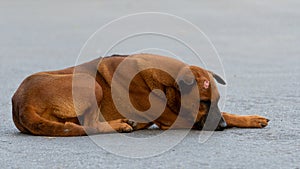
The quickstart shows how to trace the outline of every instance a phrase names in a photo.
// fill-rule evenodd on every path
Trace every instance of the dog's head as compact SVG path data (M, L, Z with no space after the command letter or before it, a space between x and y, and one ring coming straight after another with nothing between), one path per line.
M199 110L196 116L194 128L199 129L212 130L217 129L215 130L220 130L224 129L227 125L219 109L218 104L220 97L215 81L215 80L219 83L225 85L225 81L218 75L212 72L208 71L196 66L187 66L182 69L179 73L177 81L179 87L183 98L186 96L190 98L186 99L182 99L188 101L197 98L200 103L199 106ZM188 107L190 104L190 102L182 102L182 106ZM193 94L198 94L198 96L193 98ZM217 126L213 124L219 124ZM204 126L205 123L205 128Z

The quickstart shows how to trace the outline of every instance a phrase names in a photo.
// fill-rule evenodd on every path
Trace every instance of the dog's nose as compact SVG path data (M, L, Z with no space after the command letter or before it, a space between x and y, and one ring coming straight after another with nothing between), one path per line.
M217 125L221 128L226 128L227 126L227 124L224 118L222 117L220 120L219 124Z

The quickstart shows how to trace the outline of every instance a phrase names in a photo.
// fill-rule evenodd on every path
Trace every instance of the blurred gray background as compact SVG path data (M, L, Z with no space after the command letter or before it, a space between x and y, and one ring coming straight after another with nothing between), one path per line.
M131 1L127 0L119 1L34 1L28 0L22 1L0 0L0 94L0 162L1 168L300 168L300 123L299 119L300 101L300 47L300 21L300 2L296 0L279 1L275 0L217 1L178 1L174 0L166 1ZM265 116L271 120L269 126L263 129L230 129L220 132L215 132L211 138L203 144L198 143L199 131L191 131L187 137L176 146L162 154L150 158L136 159L121 157L107 152L96 145L87 137L58 138L36 137L20 134L13 124L11 114L11 97L19 85L26 76L39 71L59 69L74 65L80 49L91 34L109 21L128 14L147 11L164 12L180 16L189 20L203 30L209 37L217 49L222 60L226 74L227 88L226 101L224 111L240 114L257 114ZM127 135L143 137L161 132L156 130L138 131Z

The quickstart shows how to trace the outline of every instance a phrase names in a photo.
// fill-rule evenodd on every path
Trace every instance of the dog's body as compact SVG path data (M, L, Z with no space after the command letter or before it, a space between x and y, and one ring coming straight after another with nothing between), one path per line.
M45 72L38 73L30 76L24 80L12 98L12 103L13 119L16 126L21 132L37 135L58 136L75 136L111 132L115 131L126 132L147 128L155 123L160 129L179 128L187 128L202 129L205 121L209 112L213 114L213 119L217 119L217 126L214 128L221 129L231 127L255 127L259 128L264 127L268 124L268 120L260 116L240 116L227 113L221 113L217 106L219 95L213 77L220 83L225 83L220 77L211 72L195 66L190 66L177 60L161 56L146 54L139 54L128 56L115 55L110 57L100 58L84 64L57 71ZM128 96L129 99L125 100L123 96ZM129 118L139 122L137 123L129 119ZM196 106L197 112L194 111ZM157 89L162 92L157 92Z

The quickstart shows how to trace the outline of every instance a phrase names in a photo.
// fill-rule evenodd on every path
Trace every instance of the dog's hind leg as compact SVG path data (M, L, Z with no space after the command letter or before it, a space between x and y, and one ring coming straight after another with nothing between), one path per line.
M269 120L266 118L261 116L255 115L237 115L224 112L222 112L222 116L223 116L227 124L227 125L228 128L232 127L245 128L262 128L268 125Z
M27 106L20 112L19 117L19 121L22 126L33 135L54 136L77 136L86 135L86 131L88 133L94 133L98 132L94 129L89 127L81 126L72 122L67 122L63 123L55 121L47 120L49 119L44 118L37 114L36 110L32 107L31 106Z
M13 98L12 101L12 113L13 121L18 130L22 132L23 133L28 133L26 134L31 133L21 124L19 116L19 111L17 106L15 106L15 103Z

